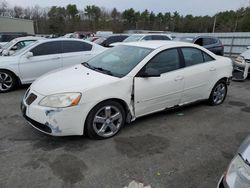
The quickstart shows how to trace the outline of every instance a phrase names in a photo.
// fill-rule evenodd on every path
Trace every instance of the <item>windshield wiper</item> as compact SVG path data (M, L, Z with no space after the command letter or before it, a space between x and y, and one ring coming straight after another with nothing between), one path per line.
M94 69L105 73L112 76L113 74L111 71L104 69L100 67L94 67Z
M113 73L111 71L104 69L100 67L95 67L91 65L86 62L82 63L83 66L84 64L84 66L93 70L97 70L97 71L105 73L109 75L113 76Z

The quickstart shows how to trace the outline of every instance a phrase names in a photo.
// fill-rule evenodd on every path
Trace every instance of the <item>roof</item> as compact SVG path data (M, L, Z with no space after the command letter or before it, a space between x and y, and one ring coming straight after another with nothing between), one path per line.
M19 37L12 40L18 41L31 40L37 40L44 39L46 38L41 37L27 36L25 37Z
M165 46L169 48L177 47L188 46L190 46L192 47L197 46L191 43L175 41L159 41L156 40L152 41L142 41L134 42L122 43L119 45L126 45L139 47L155 49L159 48L163 46Z

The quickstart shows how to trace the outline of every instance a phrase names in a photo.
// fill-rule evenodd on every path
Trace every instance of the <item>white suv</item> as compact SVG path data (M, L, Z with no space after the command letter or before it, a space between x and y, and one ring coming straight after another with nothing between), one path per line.
M25 84L32 83L35 79L48 72L52 70L64 67L82 63L88 60L98 54L104 51L106 48L103 47L94 43L77 39L70 39L61 38L57 39L53 39L39 40L20 50L11 56L0 57L0 93L9 91L13 89L19 84Z

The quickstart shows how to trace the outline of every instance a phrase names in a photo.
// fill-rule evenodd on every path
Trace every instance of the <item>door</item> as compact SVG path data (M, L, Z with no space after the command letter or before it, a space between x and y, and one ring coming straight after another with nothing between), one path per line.
M33 56L27 58L24 54L20 59L19 68L22 79L25 82L31 82L42 75L52 70L57 69L62 67L61 56L61 42L59 41L51 41L53 42L48 42L42 43L36 46L29 51L33 53Z
M183 90L183 85L184 79L182 67L183 66L181 62L178 49L170 49L161 52L151 59L147 64L141 71L145 71L148 69L153 69L159 71L161 77L141 77L139 76L135 77L134 86L135 113L137 117L157 111L179 104L181 95Z
M82 63L87 61L95 55L91 48L93 48L91 44L81 41L73 41L67 40L69 41L63 41L62 44L63 49L62 57L62 61L63 67L71 66L73 65Z
M181 104L189 103L197 100L204 99L204 97L208 94L210 86L211 81L210 81L216 73L215 62L213 58L206 53L199 49L191 47L186 47L181 49L185 63L184 76L185 74L184 88L182 97Z

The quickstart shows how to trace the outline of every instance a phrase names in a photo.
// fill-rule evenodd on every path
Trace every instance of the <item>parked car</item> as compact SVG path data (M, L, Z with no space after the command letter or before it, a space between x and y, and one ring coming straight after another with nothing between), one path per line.
M24 32L0 32L0 47L1 47L12 40L16 38L21 37L28 36L28 34Z
M233 74L234 78L232 79L237 80L238 80L242 81L246 79L248 76L250 72L250 47L248 47L246 51L241 54L235 59L234 64L234 72Z
M158 40L172 40L171 35L167 34L157 33L142 33L144 34L140 33L142 34L134 34L130 36L124 40L122 41L125 42L132 42L141 41ZM116 46L122 43L119 42L114 43L110 44L110 46Z
M22 37L16 38L12 40L3 46L0 50L0 55L3 56L8 56L12 55L17 51L21 49L38 40L45 39L41 37L26 36L28 37Z
M127 34L114 34L112 35L104 36L97 39L93 41L93 42L105 47L111 47L110 44L112 43L125 41L124 40L130 36Z
M235 156L231 162L223 176L221 178L218 184L217 188L249 188L250 186L250 162L249 164L250 158L250 136L248 136L241 145Z
M15 88L19 84L23 84L32 83L35 79L48 72L52 70L81 63L86 61L105 50L105 48L101 46L94 43L89 42L78 39L69 39L60 38L56 39L49 39L39 40L20 50L11 56L0 57L0 92L6 92L11 90Z
M218 38L209 36L197 36L195 37L177 37L173 40L177 41L188 42L196 44L202 46L207 49L216 54L216 55L220 55L223 56L224 54L224 47L222 43Z
M211 105L217 105L222 104L227 94L227 86L232 75L232 60L228 58L215 55L209 51L199 46L192 44L178 42L152 41L143 42L125 43L110 49L95 57L87 62L62 70L47 74L36 80L27 91L22 102L22 112L25 118L30 122L32 126L41 131L48 134L57 136L74 135L81 135L85 134L92 138L100 139L109 138L118 133L126 122L134 121L136 118L168 108L179 106L203 99L207 99Z

